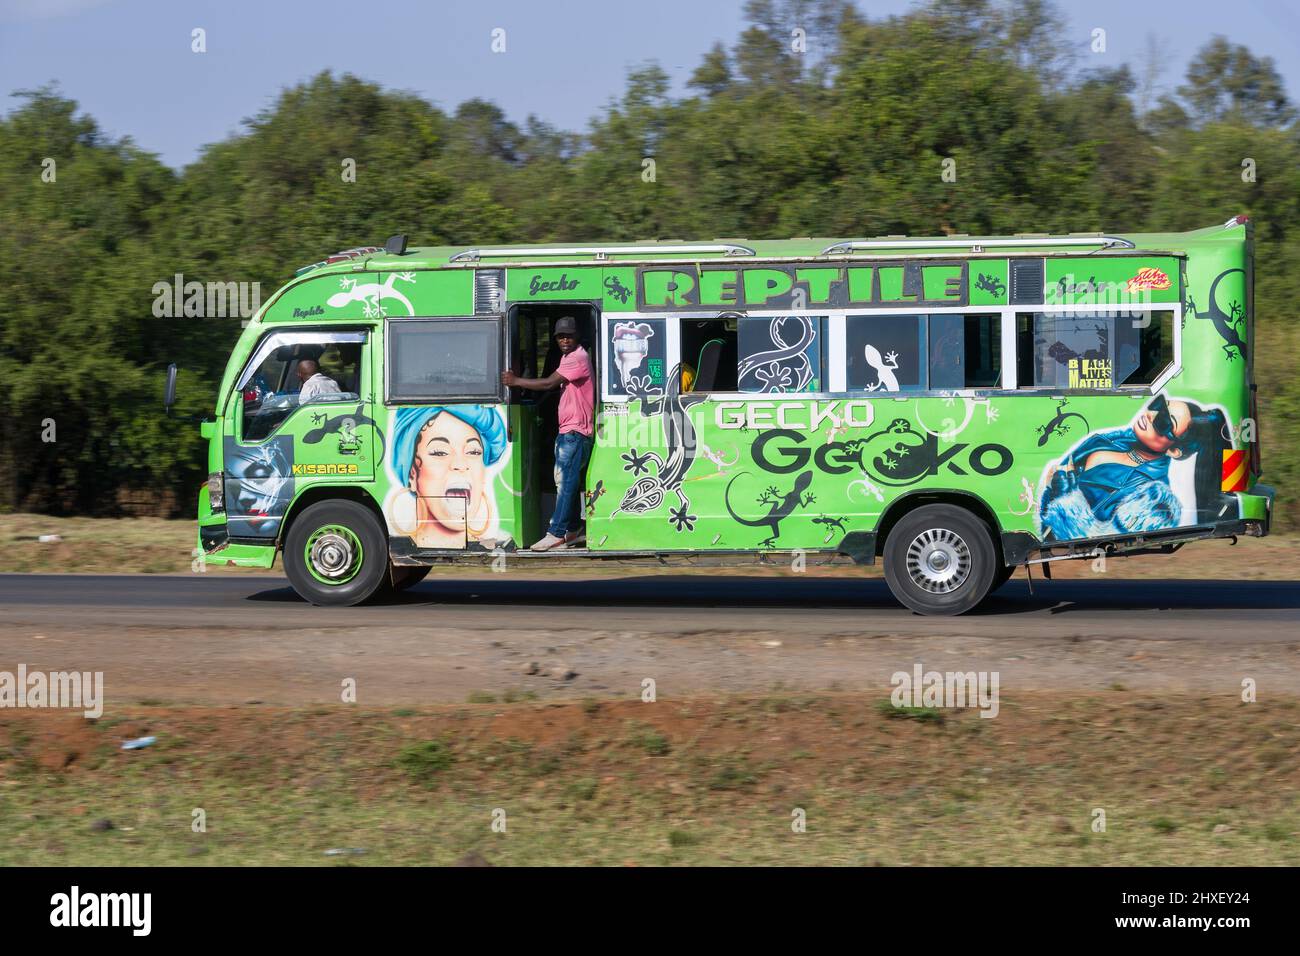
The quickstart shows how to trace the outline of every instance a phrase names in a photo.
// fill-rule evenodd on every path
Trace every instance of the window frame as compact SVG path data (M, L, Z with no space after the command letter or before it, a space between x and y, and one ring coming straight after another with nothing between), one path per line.
M287 345L314 344L361 344L361 353L358 359L358 402L370 401L366 396L369 373L367 360L371 329L363 327L331 328L316 327L307 329L295 328L272 328L258 342L236 380L228 398L234 401L237 417L233 431L236 438L241 445L263 444L276 437L283 426L299 408L309 406L296 405L263 438L251 439L245 438L245 420L243 396L244 389L253 376L274 350ZM223 414L230 408L229 400Z
M776 310L770 309L738 311L739 316L766 318L799 315L826 318L822 391L782 393L712 392L698 394L728 401L773 401L773 395L783 395L789 400L868 398L875 400L910 401L919 398L958 396L971 397L1021 395L1119 395L1156 394L1182 371L1182 335L1183 303L1149 303L1144 311L1172 311L1173 361L1148 385L1124 385L1111 390L1029 386L1019 387L1017 369L1016 315L1022 313L1117 313L1134 311L1130 305L973 305L865 310L861 308ZM929 315L934 314L985 315L998 316L1001 330L1001 376L999 386L882 393L848 389L846 380L847 362L846 348L847 320L849 315L892 316ZM678 310L600 312L601 358L610 363L609 336L613 322L657 319L666 320L666 374L680 363L680 319L717 319L725 313L737 314L737 310L686 308ZM611 395L602 376L599 395L602 402L622 405L636 396Z
M1050 385L1019 384L1018 379L1019 356L1016 324L1018 315L1109 315L1131 317L1132 307L1123 305L1099 306L1093 304L1041 306L1015 306L1008 310L1004 309L1003 342L1003 358L1004 382L1001 391L1014 391L1021 394L1056 395L1114 395L1157 394L1182 370L1182 326L1183 308L1181 303L1149 303L1143 312L1170 312L1173 341L1173 359L1147 384L1116 385L1108 389L1072 388ZM1013 361L1007 363L1007 328L1009 324ZM1005 382L1009 363L1011 383ZM1007 311L1011 312L1008 324L1005 315Z
M384 319L384 405L389 406L475 404L503 404L505 400L505 386L501 385L500 376L505 367L507 325L505 311L486 314L455 316L405 316ZM416 322L425 323L468 322L477 323L496 323L496 354L495 391L490 394L464 394L433 396L413 396L394 394L393 350L397 342L393 330Z

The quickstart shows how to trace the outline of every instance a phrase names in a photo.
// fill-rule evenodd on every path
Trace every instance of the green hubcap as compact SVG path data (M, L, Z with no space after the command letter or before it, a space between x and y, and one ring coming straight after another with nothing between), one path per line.
M355 533L344 526L326 525L313 532L305 544L304 553L305 562L313 577L322 583L333 586L344 584L352 579L360 569L363 559L363 550L361 542Z

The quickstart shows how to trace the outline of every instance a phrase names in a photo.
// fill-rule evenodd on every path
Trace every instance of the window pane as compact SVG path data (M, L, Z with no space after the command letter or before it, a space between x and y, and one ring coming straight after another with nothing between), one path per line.
M1090 314L1047 315L1035 312L1032 325L1033 387L1110 389L1114 387L1113 316Z
M847 385L850 390L881 391L911 391L924 390L926 386L925 367L921 358L926 354L924 316L897 316L851 315L846 318Z
M318 365L318 372L325 378L317 381L325 383L323 387L312 387L310 401L353 400L360 391L360 345L355 343L331 343L324 346L315 359ZM337 393L329 386L330 381L337 387ZM308 354L302 357L312 357Z
M634 396L663 391L666 381L666 335L664 319L614 321L608 325L609 347L606 374L607 393L612 396Z
M1168 310L1144 313L1136 317L1124 316L1117 320L1118 361L1117 384L1138 385L1151 384L1173 361L1173 312Z
M966 381L966 386L973 388L997 388L1001 383L1001 321L998 315L964 316Z
M358 341L332 341L329 333L321 333L321 338L314 340L303 334L293 334L291 342L276 346L247 378L242 389L243 409L242 437L246 440L259 441L267 437L301 404L336 401L357 401L360 387L360 361L362 343ZM303 362L315 362L315 370L304 369ZM304 387L308 390L305 402L302 396Z
M499 322L493 318L472 320L403 320L389 323L390 346L389 389L392 398L493 398L499 394L499 355L500 341Z
M965 317L956 314L929 315L929 388L934 389L960 389L966 387L965 358Z
M971 315L940 314L929 316L929 389L939 390L973 388L995 388L999 385L1001 349L999 316L993 315Z
M1017 383L1020 388L1035 388L1036 372L1033 323L1034 319L1033 313L1016 313L1016 352L1015 359L1017 370Z
M761 393L822 392L821 346L824 318L808 316L786 316L773 318L749 317L741 319L739 325L739 354L738 379L740 391Z
M682 390L701 392L734 392L738 390L737 371L738 337L737 318L703 319L687 317L679 322L680 350L682 369Z

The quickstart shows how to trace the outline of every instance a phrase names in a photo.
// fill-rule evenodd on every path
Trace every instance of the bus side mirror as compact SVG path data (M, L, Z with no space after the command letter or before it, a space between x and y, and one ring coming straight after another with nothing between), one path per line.
M170 363L167 369L166 379L163 402L166 411L170 416L171 408L175 405L176 393L177 367L175 363Z

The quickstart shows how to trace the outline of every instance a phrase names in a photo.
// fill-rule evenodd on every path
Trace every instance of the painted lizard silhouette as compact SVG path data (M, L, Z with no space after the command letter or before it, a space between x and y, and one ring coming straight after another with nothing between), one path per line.
M1229 312L1224 312L1218 305L1216 299L1217 288L1223 279L1235 273L1244 273L1244 269L1234 268L1220 273L1212 282L1208 293L1209 305L1205 311L1198 311L1189 293L1187 308L1197 319L1209 319L1226 344L1222 346L1229 362L1246 354L1246 344L1237 328L1244 318L1244 307L1236 301L1229 304Z
M308 444L315 444L323 440L326 436L338 433L345 430L350 431L358 427L366 425L375 426L374 420L362 412L366 405L362 403L356 405L355 410L351 412L345 412L330 419L318 427L310 429L304 433L301 440ZM316 421L315 415L312 421Z
M1088 420L1080 413L1063 411L1068 403L1068 399L1058 399L1055 416L1042 426L1038 426L1036 430L1039 434L1038 446L1042 448L1053 435L1065 435L1071 430L1071 426L1065 423L1071 418L1079 418L1085 431L1089 430Z
M846 528L844 524L845 518L824 515L811 519L814 524L826 525L826 531L823 543L829 543L837 530L842 535L846 533Z
M388 316L387 300L399 301L405 306L408 315L414 315L415 311L410 301L393 287L395 281L415 282L414 272L391 273L385 283L380 284L376 282L360 283L354 278L341 278L340 284L344 290L328 297L327 304L332 308L340 308L354 301L363 302L363 316L372 318Z
M640 453L633 447L621 456L624 462L623 470L637 478L625 493L620 504L611 516L621 513L640 514L659 508L668 493L676 494L679 506L670 510L669 521L678 532L693 531L697 516L690 513L690 502L681 485L698 455L700 447L689 414L689 408L706 400L708 396L703 394L685 395L681 393L681 364L672 368L667 381L667 392L661 395L658 389L651 389L635 396L641 399L640 413L646 417L658 415L662 418L667 453L662 456L655 452ZM654 474L648 474L650 463L655 466Z
M754 389L761 392L796 392L806 389L813 378L813 370L807 355L807 349L815 334L812 319L804 315L773 319L769 327L769 336L774 348L756 353L743 359L738 368L738 378L744 390ZM792 323L798 328L797 334L793 341L786 342L782 329Z
M899 368L897 353L891 351L883 359L878 349L868 343L865 347L864 352L867 363L874 369L877 375L877 383L865 386L865 391L873 391L882 389L886 391L899 391L899 384L895 372Z
M1005 284L993 275L980 273L975 288L986 292L995 297L1001 297L1005 291Z
M759 543L759 547L774 547L780 532L780 523L797 508L806 507L817 500L812 493L805 493L812 480L812 471L807 471L796 477L792 490L783 494L774 486L765 490L756 500L759 505L769 505L768 515L755 519L747 519L736 513L730 504L729 495L731 486L739 477L749 473L743 472L734 476L728 484L724 493L724 504L732 518L740 524L750 527L767 527L771 532L768 538Z

